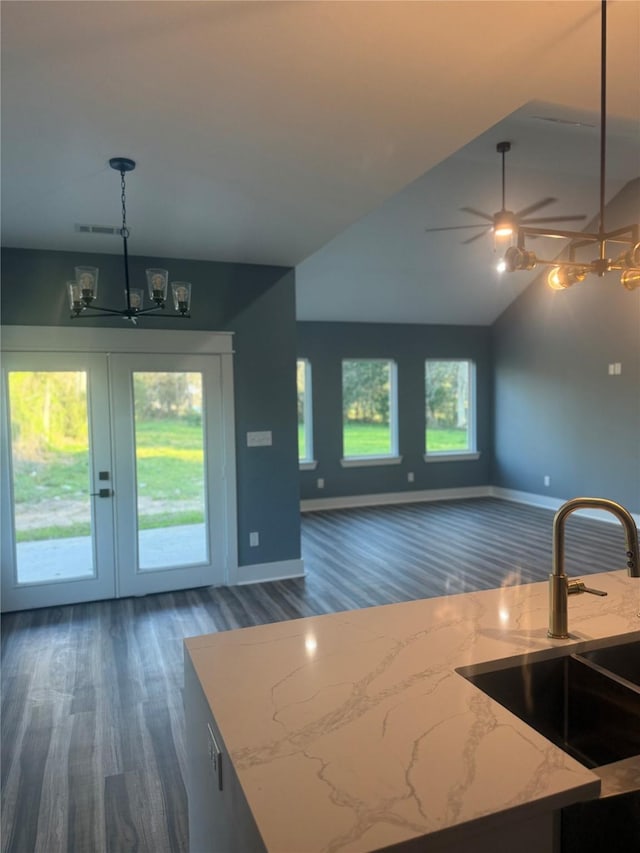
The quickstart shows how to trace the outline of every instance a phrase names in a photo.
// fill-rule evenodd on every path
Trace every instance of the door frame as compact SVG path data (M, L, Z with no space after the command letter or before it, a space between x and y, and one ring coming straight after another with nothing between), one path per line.
M138 354L215 355L219 357L222 410L222 450L224 461L224 479L221 491L224 495L223 519L220 528L224 541L223 549L222 584L232 584L236 582L238 567L234 397L233 374L233 332L175 331L136 329L78 328L38 326L1 326L0 351L9 353L55 353ZM11 502L3 498L0 521L3 529L3 562L15 552ZM2 442L3 465L8 461L9 444L8 439ZM7 422L5 417L2 422L4 431Z

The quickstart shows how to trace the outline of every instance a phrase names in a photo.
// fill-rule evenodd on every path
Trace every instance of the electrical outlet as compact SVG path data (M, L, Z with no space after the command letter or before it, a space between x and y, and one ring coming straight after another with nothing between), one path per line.
M550 485L551 479L549 475L545 475L544 478L544 485L545 487L549 487Z
M317 481L317 488L319 489L323 489L325 484L324 479L322 478L318 478Z
M413 483L415 479L414 472L408 472L407 477L407 479L409 483Z
M249 539L249 543L250 547L255 547L259 546L259 532L255 531L250 532Z

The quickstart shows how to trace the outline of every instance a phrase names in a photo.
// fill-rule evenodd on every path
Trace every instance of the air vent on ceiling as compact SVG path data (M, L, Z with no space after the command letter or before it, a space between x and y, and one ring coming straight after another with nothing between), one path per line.
M85 224L75 224L75 231L79 233L83 233L100 234L114 236L112 235L120 236L121 232L121 226L108 226Z

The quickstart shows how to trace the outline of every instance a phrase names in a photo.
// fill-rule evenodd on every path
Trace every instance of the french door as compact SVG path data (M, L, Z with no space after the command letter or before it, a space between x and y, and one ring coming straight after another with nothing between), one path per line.
M172 353L4 352L3 356L2 595L4 611L150 593L224 583L234 560L235 516L227 474L233 477L221 355Z

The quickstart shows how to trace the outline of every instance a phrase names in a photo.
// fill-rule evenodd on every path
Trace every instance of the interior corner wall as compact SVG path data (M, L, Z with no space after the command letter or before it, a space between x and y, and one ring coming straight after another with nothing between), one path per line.
M132 281L145 282L145 268L163 266L193 284L191 320L144 318L144 328L234 331L234 383L237 483L238 555L240 566L300 559L300 531L296 417L296 381L295 274L292 268L133 256L129 258ZM8 248L2 250L1 320L4 325L43 325L64 327L80 322L85 326L122 327L122 318L70 320L65 285L79 263L100 268L100 297L106 304L122 303L122 260L121 255L29 250ZM247 448L246 432L255 430L272 430L272 447ZM259 545L249 548L249 531L260 532Z
M317 469L300 471L301 498L310 499L484 486L488 484L492 449L492 386L491 331L489 327L337 322L298 322L298 357L310 359L312 373L313 445ZM398 376L399 453L402 457L402 464L343 468L340 463L342 452L342 359L379 358L396 360ZM477 444L481 454L478 460L425 463L425 361L429 358L470 359L476 363L477 407ZM320 491L316 485L319 478L324 479L324 488ZM415 482L408 483L408 472L414 472Z
M495 455L492 479L495 486L563 499L583 495L605 497L620 502L633 512L640 512L640 289L630 293L620 284L619 273L612 272L601 278L592 275L565 291L551 291L541 274L498 319L493 327L495 370ZM610 230L640 221L640 178L630 182L606 208L606 229ZM621 374L609 375L609 364L621 364ZM544 475L550 476L550 487L544 487Z

